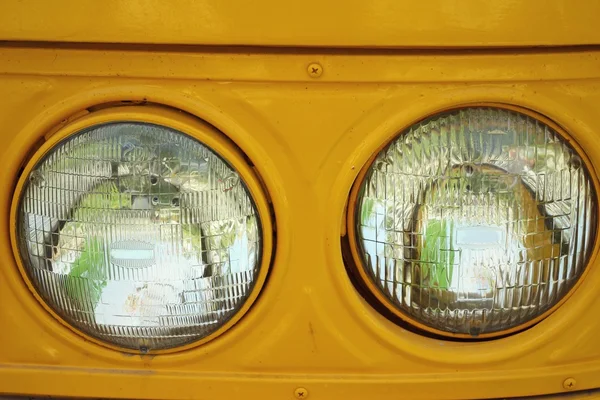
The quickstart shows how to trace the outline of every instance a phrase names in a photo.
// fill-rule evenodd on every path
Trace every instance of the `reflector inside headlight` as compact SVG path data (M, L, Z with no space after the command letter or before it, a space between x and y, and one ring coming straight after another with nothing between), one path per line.
M432 332L470 335L499 334L534 320L556 305L573 287L584 271L596 238L597 204L595 190L582 158L554 129L540 121L518 112L496 108L479 108L473 107L439 114L409 128L380 152L371 164L359 189L354 218L357 243L364 271L376 288L377 295L399 315Z
M34 166L22 191L18 211L18 242L24 266L32 282L43 299L65 321L87 334L112 344L134 349L150 350L176 347L208 336L228 321L245 302L255 281L261 261L261 231L257 210L244 182L233 168L208 147L183 133L157 125L122 122L96 126L69 137L56 145Z

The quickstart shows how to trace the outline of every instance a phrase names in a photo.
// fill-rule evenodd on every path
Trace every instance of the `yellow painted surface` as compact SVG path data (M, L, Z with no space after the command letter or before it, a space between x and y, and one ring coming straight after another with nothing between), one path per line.
M595 318L600 304L600 268L595 254L585 279L564 305L530 330L503 339L473 343L432 340L404 330L381 316L364 301L349 280L342 260L341 237L345 232L345 207L354 181L373 153L398 132L425 116L456 105L486 102L510 104L534 110L561 125L588 154L593 172L600 170L600 52L594 47L551 50L446 51L308 50L205 47L168 45L214 45L403 48L600 45L599 1L586 1L575 7L571 1L468 0L307 2L183 0L179 1L0 0L0 41L158 44L162 46L49 45L0 44L0 158L3 168L0 177L0 224L5 231L0 237L0 393L115 398L201 398L292 399L296 388L306 387L310 399L459 398L512 397L565 392L563 380L574 377L577 390L600 388L600 318ZM167 354L138 356L93 342L60 323L32 294L19 271L8 232L12 230L9 211L19 172L37 141L51 133L67 134L83 122L71 121L91 106L125 100L159 104L184 111L207 122L233 140L254 164L272 202L276 241L271 272L260 294L248 312L209 341ZM163 123L182 123L179 118L146 105L143 110L119 109L116 114L132 112L142 117L151 113ZM311 62L322 66L323 73L315 78L306 73ZM84 118L112 118L110 111ZM254 173L236 161L249 177ZM216 147L223 141L213 134Z
M402 55L251 54L231 52L130 52L106 49L47 49L0 47L0 158L3 167L0 176L0 224L6 232L0 238L0 392L39 395L138 398L292 398L296 387L307 388L310 399L419 398L457 399L521 396L564 392L563 380L573 377L579 390L600 388L600 318L595 317L600 306L600 265L594 254L586 278L563 306L531 329L503 339L472 343L437 340L406 331L378 314L361 298L348 278L341 255L345 210L352 184L373 153L398 132L424 116L458 105L484 102L505 103L533 110L558 123L586 151L593 172L600 170L600 52L565 52ZM34 143L84 110L99 104L124 100L156 103L183 110L216 127L238 145L254 165L272 201L276 229L275 258L262 292L248 312L232 328L205 344L170 354L140 356L120 352L86 340L57 321L32 295L17 268L9 235L9 211L19 171ZM306 69L311 62L324 66L321 78L311 78Z
M217 0L179 0L175 1L153 0L1 0L0 5L0 40L20 40L41 41L181 44L346 47L411 47L520 46L600 44L600 31L597 27L600 4L597 0L493 0L425 0L421 1L379 0L314 1L246 0L229 1Z

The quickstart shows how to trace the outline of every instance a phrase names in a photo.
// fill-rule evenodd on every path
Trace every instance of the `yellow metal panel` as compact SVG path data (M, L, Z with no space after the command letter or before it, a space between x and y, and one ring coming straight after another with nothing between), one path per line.
M3 167L0 176L0 225L6 230L0 239L0 392L39 395L139 398L292 398L297 387L307 388L310 399L416 398L463 399L536 395L567 392L562 383L572 377L578 390L600 388L600 319L595 317L599 304L600 269L597 254L593 258L586 279L561 308L529 330L507 338L477 343L453 342L427 338L405 330L382 317L361 298L348 278L342 258L341 237L348 194L362 166L387 139L422 117L453 106L478 102L508 103L534 110L561 125L586 152L595 171L600 170L600 117L600 58L597 53L489 54L372 55L366 59L361 55L205 53L183 52L130 52L100 49L22 49L0 48L0 158ZM44 135L88 107L118 100L146 101L163 104L198 116L228 135L253 162L271 197L277 234L275 257L267 282L255 304L237 324L216 339L195 348L170 354L141 356L122 353L87 341L58 322L30 293L17 268L7 231L13 189L27 154ZM306 67L316 61L324 67L322 77L311 78Z
M327 53L301 54L279 50L245 53L219 51L199 52L183 51L181 47L173 47L168 51L121 50L104 46L90 46L83 49L72 46L56 49L50 47L38 49L14 45L2 49L0 60L0 74L21 74L49 76L124 78L158 78L187 79L197 81L309 82L370 83L414 83L466 81L471 82L512 81L541 81L594 78L599 75L596 66L600 56L600 48L593 51L579 51L575 49L558 51L542 50L517 52L504 50L496 53L480 52L456 52L440 51L423 54L375 54L368 52L359 52L351 54ZM307 65L317 63L323 67L322 75L316 80L307 73Z
M416 47L519 46L600 44L600 32L597 28L597 19L600 14L599 1L539 0L465 0L461 1L441 0L408 1L404 0L370 0L301 1L259 0L226 1L218 0L181 0L175 1L153 0L53 0L3 0L0 4L0 40L174 44L348 47Z

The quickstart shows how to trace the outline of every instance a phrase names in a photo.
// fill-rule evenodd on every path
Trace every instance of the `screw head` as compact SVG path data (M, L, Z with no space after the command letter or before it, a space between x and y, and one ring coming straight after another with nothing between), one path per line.
M576 387L576 380L572 378L568 378L564 380L563 384L563 388L567 390L574 390Z
M304 399L308 398L308 390L304 388L300 387L294 391L294 394L297 399Z
M317 78L321 76L323 72L323 68L320 64L316 63L312 63L308 66L307 71L309 76L313 78Z

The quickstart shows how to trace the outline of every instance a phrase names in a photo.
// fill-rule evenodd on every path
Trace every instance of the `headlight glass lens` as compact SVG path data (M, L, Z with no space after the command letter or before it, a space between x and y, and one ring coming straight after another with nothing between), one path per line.
M244 182L236 170L204 144L180 132L161 126L143 123L116 122L96 126L71 136L58 143L32 169L21 193L18 211L18 243L25 269L41 297L65 321L87 334L111 344L144 351L172 348L199 340L214 332L231 318L245 302L253 286L261 264L261 228L256 207Z
M523 325L541 315L558 303L576 283L583 273L595 242L597 217L596 193L591 178L581 157L558 132L541 121L516 111L498 108L471 107L438 114L409 128L382 150L372 162L360 187L354 216L357 242L363 268L380 293L403 316L438 334L493 335Z

